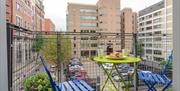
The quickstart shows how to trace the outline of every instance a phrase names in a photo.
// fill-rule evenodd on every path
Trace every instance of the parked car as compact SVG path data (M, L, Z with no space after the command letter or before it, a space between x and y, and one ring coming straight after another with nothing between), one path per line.
M102 66L106 69L110 70L111 69L112 69L113 64L109 63L104 63Z
M70 60L70 64L73 66L74 65L78 65L82 66L82 64L78 58L73 58Z

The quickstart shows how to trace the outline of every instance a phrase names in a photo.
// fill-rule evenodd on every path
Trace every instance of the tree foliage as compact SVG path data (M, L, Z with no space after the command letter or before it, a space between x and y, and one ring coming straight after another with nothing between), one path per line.
M42 49L44 40L43 39L42 33L37 33L37 34L32 46L32 51L37 52L38 52Z
M167 61L165 60L163 60L159 63L164 66L165 64L166 66ZM168 69L172 69L173 64L172 61L170 61Z
M57 36L48 36L45 41L44 46L41 51L41 52L45 58L49 63L56 64L59 62L57 61L66 61L70 59L71 57L71 49L72 51L71 46L71 40L66 37L62 35L58 37L60 38L58 39L57 40Z
M142 57L144 54L144 49L141 42L139 40L136 44L136 48L137 56L138 56Z

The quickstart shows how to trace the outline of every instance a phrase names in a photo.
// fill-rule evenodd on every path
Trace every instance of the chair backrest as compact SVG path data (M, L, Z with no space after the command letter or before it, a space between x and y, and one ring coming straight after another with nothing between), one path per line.
M50 82L50 83L52 87L53 91L60 91L58 87L57 89L57 86L55 82L53 80L49 70L48 69L42 56L40 56L40 58L45 70L48 75Z
M168 58L168 60L167 60L165 65L164 66L162 71L162 75L165 75L169 67L171 62L173 59L173 50Z

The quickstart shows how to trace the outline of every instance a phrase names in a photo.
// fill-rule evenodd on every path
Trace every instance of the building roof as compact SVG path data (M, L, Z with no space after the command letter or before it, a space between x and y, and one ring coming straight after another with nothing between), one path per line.
M139 16L142 16L157 10L164 8L165 4L164 6L164 1L164 0L157 3L146 8L140 11L139 12Z

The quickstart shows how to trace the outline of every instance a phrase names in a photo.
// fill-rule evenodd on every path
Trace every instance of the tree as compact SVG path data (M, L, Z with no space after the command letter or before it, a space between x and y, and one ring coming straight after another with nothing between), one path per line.
M163 60L159 63L163 66L165 66L167 62L167 60ZM170 61L168 69L172 69L173 63L172 65L172 61Z
M142 57L144 54L144 50L141 42L139 41L138 40L135 46L136 46L136 52L137 56L138 56Z
M36 60L36 63L39 56L39 53L43 46L44 40L41 32L39 32L37 33L32 45L32 51L34 52L34 56L35 56L37 57L33 60Z
M68 61L71 57L71 50L72 52L71 45L71 40L66 37L62 35L58 37L60 38L58 39L57 40L57 36L51 36L47 37L45 41L44 46L41 51L41 52L45 58L49 63L56 64L58 63L58 57L60 62L61 60L61 62ZM58 56L58 52L59 53L59 57ZM60 45L57 44L59 43Z
M38 32L32 46L32 51L34 52L38 52L42 49L44 40L43 39L42 33L39 32L39 34Z

